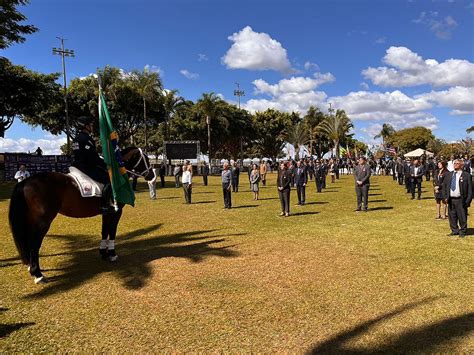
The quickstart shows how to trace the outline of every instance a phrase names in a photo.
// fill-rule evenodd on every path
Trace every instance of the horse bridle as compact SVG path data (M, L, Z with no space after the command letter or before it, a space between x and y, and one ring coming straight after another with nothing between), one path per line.
M125 170L130 174L137 177L145 177L149 172L151 168L147 162L146 158L145 160L145 155L142 150L141 148L137 148L140 154L140 157L137 162L130 171L129 169ZM143 160L146 169L141 172L136 172L135 170L141 162Z

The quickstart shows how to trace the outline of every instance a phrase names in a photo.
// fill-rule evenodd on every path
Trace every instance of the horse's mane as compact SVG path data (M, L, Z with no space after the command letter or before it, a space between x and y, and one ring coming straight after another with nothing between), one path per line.
M122 149L121 150L121 155L124 156L130 152L131 151L137 149L137 147L133 146L129 147L126 148Z

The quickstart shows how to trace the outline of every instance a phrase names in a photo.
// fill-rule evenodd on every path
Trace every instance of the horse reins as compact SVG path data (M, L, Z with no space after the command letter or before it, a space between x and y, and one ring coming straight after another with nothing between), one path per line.
M137 162L133 167L131 170L126 170L128 173L134 176L141 177L145 177L148 173L151 167L148 164L144 154L141 148L138 148L139 154L140 152L140 157ZM146 169L140 173L135 171L135 170L142 161L143 160Z

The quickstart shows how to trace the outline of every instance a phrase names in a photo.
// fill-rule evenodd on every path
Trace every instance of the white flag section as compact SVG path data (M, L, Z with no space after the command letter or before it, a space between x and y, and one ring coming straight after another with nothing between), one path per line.
M286 143L284 150L286 150L286 155L288 160L289 159L294 160L295 158L296 153L295 148L292 144L288 143Z
M304 145L303 145L299 147L299 154L298 154L300 159L303 159L309 156L310 156L310 154L308 148Z

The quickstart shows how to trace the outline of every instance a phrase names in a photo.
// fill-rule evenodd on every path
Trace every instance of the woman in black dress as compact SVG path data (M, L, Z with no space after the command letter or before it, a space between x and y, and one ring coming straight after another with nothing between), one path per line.
M448 173L447 167L447 163L444 161L440 161L437 165L437 170L436 170L433 178L434 194L437 206L437 215L436 219L438 220L447 218L447 205L443 198L443 193L442 189L443 183L446 173ZM443 204L443 215L441 215L441 204Z
M278 191L281 204L281 211L282 209L281 216L289 217L290 192L291 188L290 186L291 182L291 174L288 168L287 163L281 161L280 168L278 172L277 183Z

